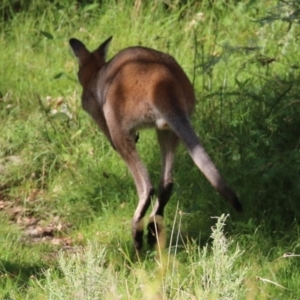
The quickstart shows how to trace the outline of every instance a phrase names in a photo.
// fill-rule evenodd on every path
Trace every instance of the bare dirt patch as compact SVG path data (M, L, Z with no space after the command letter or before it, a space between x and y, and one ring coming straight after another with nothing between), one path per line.
M24 234L23 240L27 242L36 243L47 243L58 246L67 248L73 245L73 239L69 236L66 235L70 228L70 224L66 223L58 216L52 216L47 219L44 219L34 214L31 208L34 204L34 200L43 192L41 191L34 190L30 195L27 200L32 204L26 207L22 204L20 200L14 200L14 201L3 198L5 197L0 197L0 211L5 214L9 218L9 222L12 223L17 224L18 227L21 228Z

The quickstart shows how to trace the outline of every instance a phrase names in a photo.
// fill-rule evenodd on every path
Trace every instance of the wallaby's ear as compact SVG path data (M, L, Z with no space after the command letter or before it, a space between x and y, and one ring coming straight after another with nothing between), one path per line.
M111 36L101 44L96 51L101 57L103 57L104 60L106 60L106 56L108 48L109 45L113 36Z
M83 61L88 57L90 53L82 42L74 38L71 38L69 41L69 43L75 56L77 57L80 65L82 65Z

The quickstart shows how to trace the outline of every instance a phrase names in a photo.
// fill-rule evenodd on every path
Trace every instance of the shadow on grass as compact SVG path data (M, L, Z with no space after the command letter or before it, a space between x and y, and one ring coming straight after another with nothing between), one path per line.
M17 288L18 292L23 293L28 287L30 281L38 279L39 280L44 277L43 270L45 270L48 266L44 264L39 264L33 265L35 264L26 263L20 264L5 260L0 259L0 278L1 276L0 286L2 287L2 291L7 291L7 295L5 296L1 294L4 298L9 296L11 291L12 292L16 293L16 289L11 290L8 288L12 284Z

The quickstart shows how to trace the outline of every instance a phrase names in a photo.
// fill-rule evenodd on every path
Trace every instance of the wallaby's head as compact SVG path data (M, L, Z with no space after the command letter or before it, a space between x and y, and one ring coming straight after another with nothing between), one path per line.
M106 55L112 36L105 41L95 50L91 53L82 42L74 38L69 39L69 43L75 56L76 56L78 60L79 66L78 76L80 84L83 86L90 80L92 76L96 74L101 68L105 63L106 59Z

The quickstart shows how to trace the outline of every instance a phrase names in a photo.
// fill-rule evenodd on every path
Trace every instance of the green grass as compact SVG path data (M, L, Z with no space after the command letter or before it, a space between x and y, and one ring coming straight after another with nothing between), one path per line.
M0 6L0 207L4 207L0 220L0 299L65 299L62 295L68 295L70 299L87 299L165 299L300 299L300 256L283 257L284 253L300 254L299 204L300 184L299 174L300 158L299 52L298 1L209 1L170 1L168 6L159 1L137 7L138 1L81 1L76 5L70 1L3 1ZM91 50L111 35L114 35L109 51L109 58L123 48L134 45L144 45L172 54L183 67L194 84L198 100L192 122L205 147L231 186L238 192L245 209L243 214L237 215L214 191L195 167L183 146L178 149L174 174L175 182L174 192L166 211L167 248L160 258L146 247L142 261L136 261L130 234L131 220L137 200L134 184L125 165L81 107L80 98L81 89L76 79L77 63L68 47L68 38L81 38ZM160 169L159 154L154 132L142 131L137 146L155 184L159 183ZM51 227L51 237L40 238L38 244L27 234L30 227L25 222L37 218L44 234ZM218 236L211 236L216 220L210 217L224 214L231 213L228 219L219 219ZM72 290L75 283L79 283L78 290ZM219 267L220 260L226 268Z

